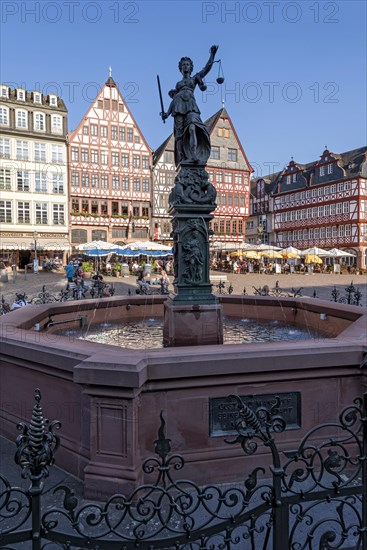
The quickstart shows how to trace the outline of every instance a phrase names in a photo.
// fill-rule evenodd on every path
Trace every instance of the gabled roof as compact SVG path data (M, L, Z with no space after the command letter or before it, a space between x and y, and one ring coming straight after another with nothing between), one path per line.
M123 102L124 108L132 120L133 124L137 129L147 149L151 152L153 151L151 147L148 144L143 134L132 113L124 99L117 85L110 75L107 80L98 93L86 113L80 121L77 127L70 133L69 138L69 144L77 134L85 120L88 118L89 114L96 104L100 95L105 87L116 88L118 95Z
M167 138L153 153L153 166L157 163L166 149L174 151L174 144L173 133L171 133ZM171 141L172 143L170 148L169 146L169 142Z

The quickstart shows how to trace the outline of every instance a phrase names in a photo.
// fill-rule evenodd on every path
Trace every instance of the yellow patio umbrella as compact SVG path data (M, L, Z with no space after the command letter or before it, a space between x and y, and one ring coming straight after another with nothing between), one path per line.
M279 252L271 250L267 250L269 251L259 252L260 256L271 259L281 259L284 257Z
M309 264L313 263L318 264L322 264L323 262L321 258L317 256L312 254L309 254L305 256L305 264Z
M243 252L239 251L235 251L230 253L230 257L242 257L244 255Z
M253 251L244 251L243 250L242 255L248 259L255 259L257 260L261 258L261 257L257 252Z
M285 252L283 252L282 255L283 258L287 258L299 259L301 258L298 254L290 252L289 253Z

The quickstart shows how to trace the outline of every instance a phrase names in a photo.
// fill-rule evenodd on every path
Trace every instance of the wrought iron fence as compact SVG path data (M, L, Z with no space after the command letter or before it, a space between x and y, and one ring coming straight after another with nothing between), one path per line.
M270 450L270 470L257 466L241 484L222 486L216 485L200 486L189 480L175 480L174 472L181 471L185 464L181 455L171 453L170 441L165 434L165 423L162 412L158 436L154 443L156 456L147 458L142 466L144 472L156 477L152 483L140 486L129 496L117 494L104 503L81 503L70 488L63 484L54 488L54 505L44 507L44 480L47 476L60 440L55 430L61 427L57 420L49 424L43 417L40 391L36 390L35 403L30 424L21 423L18 427L22 432L17 438L15 460L22 470L22 477L31 481L28 491L12 485L0 474L0 543L2 549L25 548L25 543L34 550L50 548L85 548L98 550L159 549L222 550L236 548L243 550L367 550L367 393L341 412L338 421L317 426L302 439L297 449L282 455L276 443L276 434L283 431L286 425L279 411L280 400L276 397L270 408L262 407L252 410L236 394L228 397L238 408L238 420L235 424L237 435L229 444L240 444L245 455L254 455L261 445Z

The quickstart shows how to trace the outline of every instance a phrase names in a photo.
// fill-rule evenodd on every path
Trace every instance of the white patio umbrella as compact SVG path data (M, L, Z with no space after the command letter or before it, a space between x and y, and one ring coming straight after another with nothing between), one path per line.
M301 255L303 256L310 255L315 255L320 257L324 256L326 257L330 257L332 256L329 251L324 250L315 246L305 250L301 251Z
M171 251L173 246L168 246L157 242L145 241L136 241L127 244L120 247L122 251L123 250L135 250L158 251ZM113 245L112 248L117 246Z
M261 244L256 246L255 250L259 252L266 251L280 251L281 249L281 247L279 247L263 243Z
M224 242L219 241L217 242L212 243L214 244L210 244L210 250L217 251L234 251L243 249L241 247L242 243Z
M290 246L286 248L281 250L281 253L288 254L295 254L299 255L301 254L301 250L296 248L292 246Z
M334 248L328 251L332 257L354 257L354 255L350 253L344 251L340 249Z
M82 251L87 250L95 249L104 250L109 250L115 247L116 245L107 242L101 241L90 241L92 242L82 244L75 247L77 248L77 249Z

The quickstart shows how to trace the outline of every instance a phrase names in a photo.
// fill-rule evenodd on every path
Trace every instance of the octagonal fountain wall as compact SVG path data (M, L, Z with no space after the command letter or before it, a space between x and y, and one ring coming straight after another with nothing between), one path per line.
M35 388L40 387L45 417L62 421L61 447L57 454L57 464L84 481L85 496L97 498L121 491L127 493L146 480L140 466L143 460L152 454L162 409L166 422L166 429L173 451L180 453L186 461L185 477L199 483L236 482L254 467L267 461L268 451L264 448L253 457L244 457L239 446L230 447L223 441L231 432L233 412L226 404L226 395L237 394L256 404L270 402L277 394L281 400L281 412L289 420L289 429L277 437L283 451L294 449L303 435L317 423L335 420L340 410L367 389L365 370L360 368L366 349L366 316L361 308L307 299L233 296L221 297L224 316L242 318L284 320L318 330L329 337L314 340L237 344L137 350L69 338L55 333L60 325L73 327L79 323L102 323L111 321L163 316L165 298L160 296L123 297L26 307L0 318L1 334L0 398L1 434L14 440L17 422L30 419ZM198 311L196 306L186 313L194 319ZM55 325L44 329L51 317Z

